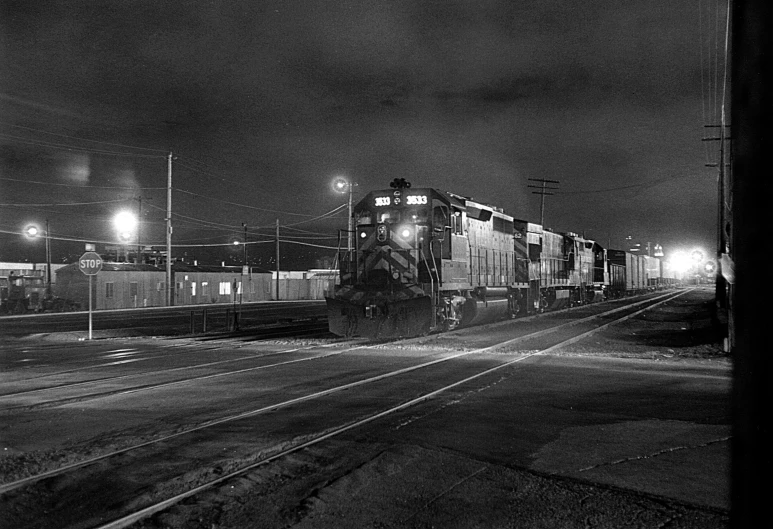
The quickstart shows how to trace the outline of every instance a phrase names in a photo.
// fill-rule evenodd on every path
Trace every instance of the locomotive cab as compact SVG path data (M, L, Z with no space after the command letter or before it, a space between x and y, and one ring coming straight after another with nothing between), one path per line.
M341 284L332 298L327 298L328 314L331 331L342 336L360 335L375 338L388 338L429 333L436 325L433 296L437 297L438 287L442 279L441 259L450 254L450 198L433 189L413 189L398 187L390 190L373 191L358 203L353 210L355 229L353 251L342 259Z

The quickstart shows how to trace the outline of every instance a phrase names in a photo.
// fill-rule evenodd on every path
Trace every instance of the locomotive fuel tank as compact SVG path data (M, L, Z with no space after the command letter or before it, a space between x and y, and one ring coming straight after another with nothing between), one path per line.
M463 307L463 317L462 322L464 326L483 324L505 319L513 313L513 309L512 305L513 301L507 287L479 287L474 290L474 296L469 297Z

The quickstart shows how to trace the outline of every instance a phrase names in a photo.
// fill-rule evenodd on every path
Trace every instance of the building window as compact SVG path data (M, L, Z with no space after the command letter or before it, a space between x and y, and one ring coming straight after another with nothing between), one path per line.
M138 296L138 283L136 282L131 282L129 283L130 293L130 297L133 298Z
M224 282L220 282L219 287L219 294L222 295L230 295L231 293L231 283L228 281Z
M106 288L106 292L105 297L108 298L113 298L114 296L114 284L113 282L109 282L105 284Z
M165 288L165 283L163 282L157 282L157 286L156 288L157 292L160 292L164 290Z
M209 294L209 287L208 282L202 282L201 286L201 290L202 296L207 297Z
M196 296L196 282L192 282L191 285L191 296Z

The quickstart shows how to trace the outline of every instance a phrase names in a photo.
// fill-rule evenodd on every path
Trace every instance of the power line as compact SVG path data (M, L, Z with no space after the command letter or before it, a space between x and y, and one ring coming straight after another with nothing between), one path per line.
M149 151L166 154L165 150L154 149L150 148L140 147L128 145L81 138L74 136L51 132L40 129L13 124L5 122L0 122L0 124L31 131L38 132L54 136L77 140L78 141L83 141L105 145Z
M163 190L163 187L138 187L116 186L107 186L85 185L77 184L55 183L21 179L17 179L4 177L0 177L0 180L19 182L27 184L34 184L50 186L54 186L69 187L87 189L110 189L133 190Z
M160 158L163 156L156 154L150 154L130 153L102 150L93 149L39 140L31 140L22 137L1 133L0 132L0 137L4 137L21 143L43 147L73 151L83 152L87 152L95 154L101 154L117 156L123 156L145 158Z
M1 207L27 207L64 206L82 206L86 205L107 204L121 202L125 202L127 199L118 199L114 200L74 203L30 203L22 204L18 203L6 204L0 204Z
M249 205L237 203L195 193L177 188L174 188L174 190L182 193L204 199L211 200L231 205L248 209L252 209L264 212L284 214L285 215L289 215L307 217L312 217L312 215L306 214L292 213L292 212L276 210Z

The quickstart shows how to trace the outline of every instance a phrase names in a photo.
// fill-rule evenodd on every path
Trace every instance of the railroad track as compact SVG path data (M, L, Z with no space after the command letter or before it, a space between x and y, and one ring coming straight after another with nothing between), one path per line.
M461 352L429 349L412 356L404 367L383 369L374 373L350 374L347 382L283 399L275 399L250 409L221 415L193 425L178 427L176 431L29 476L0 486L0 516L14 527L81 527L122 528L202 492L285 456L414 406L438 395L539 355L546 354L675 298L685 292L666 294L567 321L545 322L544 328ZM312 409L336 406L338 394L347 391L347 400L375 395L366 410L353 415L330 413L323 417L313 416L303 428L297 427L289 435L276 428L276 412L292 407L293 413L309 418ZM222 373L217 376L239 376L263 369L282 369L310 361L322 369L321 363L344 359L374 349L392 346L359 344L337 350L318 351L313 346L304 350L312 356ZM24 506L35 501L57 501L49 492L55 479L65 477L66 485L54 487L58 494L78 501L78 508L64 513L50 505L49 516L25 514ZM149 392L202 381L202 377L192 377L188 380L133 388L130 392ZM214 444L225 444L232 449L227 458L206 449ZM401 381L402 393L416 396L402 398L394 394L395 380ZM476 357L476 368L470 373L470 362L454 362L462 357ZM142 469L157 468L155 472L141 480ZM433 342L414 338L408 342L419 344ZM257 440L255 432L264 433ZM239 443L246 436L250 442ZM298 349L283 353L297 353Z

